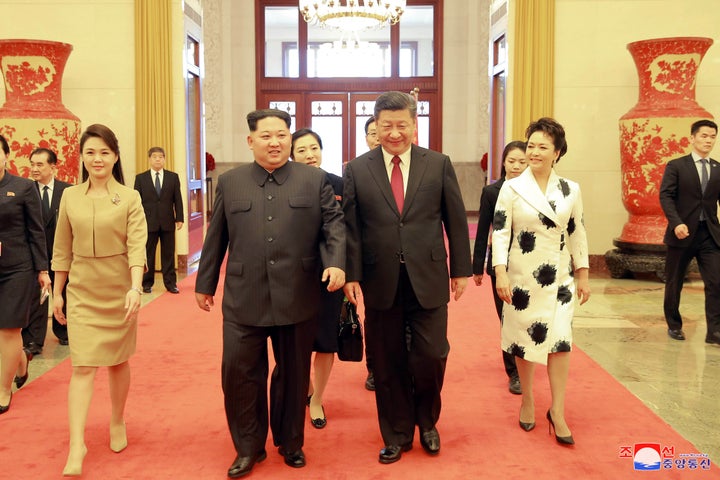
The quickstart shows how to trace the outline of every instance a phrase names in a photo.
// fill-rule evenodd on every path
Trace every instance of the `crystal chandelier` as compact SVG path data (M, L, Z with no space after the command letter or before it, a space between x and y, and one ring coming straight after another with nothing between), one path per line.
M406 0L299 0L299 9L307 23L341 31L351 31L355 32L380 28L398 23L406 5Z

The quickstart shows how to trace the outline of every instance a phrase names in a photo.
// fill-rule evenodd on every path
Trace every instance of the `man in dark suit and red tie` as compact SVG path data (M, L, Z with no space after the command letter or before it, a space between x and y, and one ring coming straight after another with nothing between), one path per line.
M184 220L184 215L179 176L174 172L164 169L165 161L165 150L160 147L151 147L148 152L150 169L136 176L134 188L140 193L145 213L148 229L148 238L146 246L148 271L143 275L142 285L144 293L150 293L154 284L155 264L155 258L158 240L161 247L161 267L164 285L167 291L174 294L178 293L175 263L175 231L182 227Z
M720 344L720 256L720 225L718 221L717 210L720 197L720 164L709 156L716 141L718 128L716 123L710 120L700 120L692 124L690 141L692 146L691 154L667 162L660 189L660 203L669 223L664 238L667 249L665 273L666 277L664 303L664 313L668 327L668 335L675 340L685 340L682 318L679 311L682 286L689 264L694 257L697 261L700 273L705 286L705 311L707 327L705 343Z
M242 164L219 177L212 217L202 251L195 289L198 306L208 312L213 305L222 265L227 254L223 301L223 342L222 381L228 425L237 454L228 471L228 477L235 478L246 475L267 456L265 447L268 430L268 416L274 444L288 466L299 468L307 464L303 450L305 409L310 375L311 353L317 330L321 295L321 282L330 293L343 287L345 279L345 231L342 212L325 172L309 165L289 161L291 149L290 115L282 110L268 109L251 112L247 117L249 129L248 144L253 153L254 162ZM275 364L271 377L270 398L268 403L268 336L271 341Z
M453 167L448 156L412 144L416 125L416 102L410 95L400 92L387 92L377 98L374 111L381 148L376 148L348 163L345 170L343 207L347 231L347 283L343 291L353 304L364 298L367 349L373 360L376 399L380 428L385 446L380 452L379 461L386 464L399 460L403 452L411 450L416 426L419 430L421 445L428 454L435 455L440 452L440 438L436 425L440 415L441 393L449 347L447 336L447 305L452 291L456 300L462 295L472 272L468 229L464 203ZM444 236L445 232L449 247L449 269Z
M52 261L52 255L57 217L60 201L64 189L72 185L55 178L57 170L57 157L54 151L46 148L37 148L30 154L30 174L35 181L41 198L42 208L42 217L46 240L48 258ZM39 289L34 289L28 326L22 329L23 346L35 356L41 353L46 338L48 317L49 313L47 299L41 302ZM68 345L69 341L68 337L67 326L60 324L53 314L52 321L52 330L60 345ZM54 271L49 271L50 280L54 283ZM63 298L65 295L65 289L63 289Z

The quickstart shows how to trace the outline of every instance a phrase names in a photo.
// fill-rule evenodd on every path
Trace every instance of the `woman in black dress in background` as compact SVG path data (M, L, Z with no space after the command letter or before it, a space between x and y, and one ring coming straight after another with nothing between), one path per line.
M37 188L33 181L10 174L6 168L9 152L9 146L5 138L0 135L0 226L0 309L0 415L9 410L12 398L12 384L14 379L17 388L21 388L28 379L28 365L33 355L23 348L21 329L28 324L32 288L40 288L49 292L51 283L48 273L48 261L41 212L41 203Z
M311 375L308 397L311 422L314 427L320 429L326 427L327 421L323 406L323 395L328 382L334 360L335 354L338 350L337 333L338 324L343 298L342 290L329 292L323 287L321 301L318 328L313 347L315 354L313 365L314 379ZM302 129L295 132L292 136L291 158L295 161L319 168L322 162L322 142L320 136L315 132L309 129ZM342 200L343 179L333 174L327 172L327 177L335 193L338 202Z

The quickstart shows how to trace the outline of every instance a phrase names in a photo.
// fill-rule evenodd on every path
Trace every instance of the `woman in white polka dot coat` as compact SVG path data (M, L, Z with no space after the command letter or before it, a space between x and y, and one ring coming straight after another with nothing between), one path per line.
M574 442L564 414L564 403L572 338L571 326L576 298L582 305L589 297L587 237L583 221L583 208L579 185L556 174L553 167L567 150L564 128L552 118L542 118L528 126L526 133L528 143L526 152L529 168L518 177L504 183L498 198L493 224L493 263L497 280L497 293L505 303L503 310L502 349L515 356L523 392L519 420L520 427L529 432L535 425L535 410L532 384L535 364L547 365L553 402L545 417L554 426L557 443L571 446Z

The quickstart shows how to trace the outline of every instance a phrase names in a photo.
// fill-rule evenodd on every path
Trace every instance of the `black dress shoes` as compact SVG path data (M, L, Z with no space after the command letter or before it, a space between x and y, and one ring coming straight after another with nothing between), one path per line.
M255 464L261 462L267 458L266 452L264 449L254 455L243 457L238 455L228 471L228 477L233 478L238 478L250 473Z
M69 340L67 339L58 339L59 346L60 345L64 346L68 346L69 344Z
M24 346L24 349L28 351L33 355L37 355L41 354L42 350L42 346L39 345L33 342L29 342L28 344Z
M423 448L428 454L433 455L437 455L440 450L440 438L437 429L433 427L432 429L425 431L421 432L420 438L420 442Z
M720 332L713 332L712 334L708 333L706 336L705 342L709 344L716 344L720 345Z
M681 341L685 341L685 336L683 331L680 329L668 329L668 336L673 339Z
M515 375L511 377L510 378L508 382L508 388L509 392L515 395L520 395L522 394L522 390L519 377Z
M152 287L143 287L142 291L146 294L152 293Z
M375 391L375 386L374 375L372 371L369 371L365 382L365 388L370 391Z
M390 464L396 462L401 459L402 453L408 451L412 449L412 443L408 443L404 445L388 445L383 448L380 452L379 457L379 462L383 464Z
M278 451L284 458L285 464L291 467L296 468L300 468L305 466L306 462L304 454L301 448L293 452L286 452L284 448L281 445L278 449Z
M170 293L174 294L178 294L180 293L178 288L175 286L171 287L165 289Z

